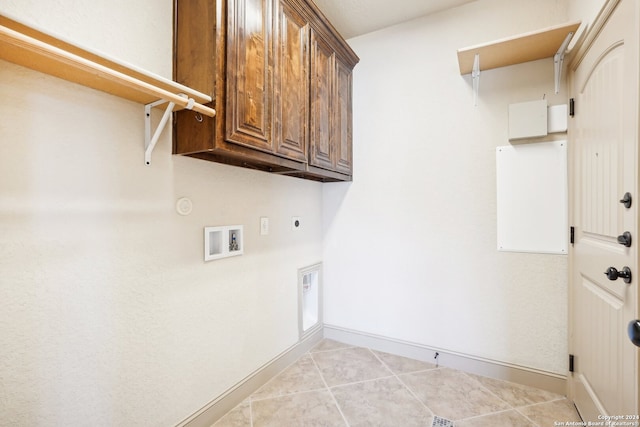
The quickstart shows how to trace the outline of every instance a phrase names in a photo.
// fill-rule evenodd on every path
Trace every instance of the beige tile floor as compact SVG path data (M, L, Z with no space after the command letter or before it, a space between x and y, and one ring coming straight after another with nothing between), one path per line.
M581 421L573 405L562 396L538 389L475 375L365 348L355 347L325 339L217 422L214 427L300 427L331 426L365 427L376 426L402 427L421 426L430 427L443 419L451 421L456 427L554 426L554 422Z

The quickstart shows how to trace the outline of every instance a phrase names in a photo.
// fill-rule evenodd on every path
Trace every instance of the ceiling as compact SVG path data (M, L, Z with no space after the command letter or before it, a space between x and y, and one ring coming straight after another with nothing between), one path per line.
M316 4L342 36L347 39L374 31L403 22L464 4L475 0L313 0Z

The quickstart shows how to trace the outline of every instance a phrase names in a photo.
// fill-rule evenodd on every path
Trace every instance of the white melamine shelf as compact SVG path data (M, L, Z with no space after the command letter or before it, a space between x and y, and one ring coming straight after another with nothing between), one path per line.
M0 15L0 59L29 68L145 105L145 120L150 121L150 108L167 105L165 113L152 139L148 128L146 132L145 151L145 161L149 165L151 152L172 111L189 109L210 117L215 116L215 110L202 104L213 101L211 97L195 90L95 51L83 48L4 16Z
M552 57L554 58L555 87L555 93L559 92L561 72L565 51L571 39L575 34L581 22L577 21L561 25L549 27L544 29L498 40L488 43L462 48L457 51L460 73L462 75L471 73L472 77L474 93L474 102L477 106L477 99L480 71L487 70Z
M498 40L491 42L463 48L457 51L460 73L462 75L472 73L475 55L480 54L480 70L486 70L552 57L556 54L566 38L570 33L574 34L580 25L580 21L549 27L544 29Z

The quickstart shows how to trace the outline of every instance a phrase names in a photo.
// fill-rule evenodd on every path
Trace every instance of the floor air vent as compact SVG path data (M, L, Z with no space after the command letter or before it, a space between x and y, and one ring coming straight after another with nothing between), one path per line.
M454 423L452 421L436 416L435 416L433 420L432 427L454 427Z

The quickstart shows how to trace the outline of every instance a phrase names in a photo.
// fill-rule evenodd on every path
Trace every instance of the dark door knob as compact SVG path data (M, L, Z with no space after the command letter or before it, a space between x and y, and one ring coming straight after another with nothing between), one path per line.
M633 344L639 347L640 347L640 320L632 320L628 325L628 335Z
M609 267L604 273L608 278L609 280L614 281L619 278L623 278L625 283L631 283L631 277L632 279L631 271L629 267L625 266L622 270L618 271L615 267Z
M623 197L620 201L620 203L624 204L625 208L630 208L632 204L632 197L630 193L628 192L626 192Z
M626 230L623 234L618 236L617 239L618 243L627 247L630 247L631 245L632 240L631 233L627 231Z

